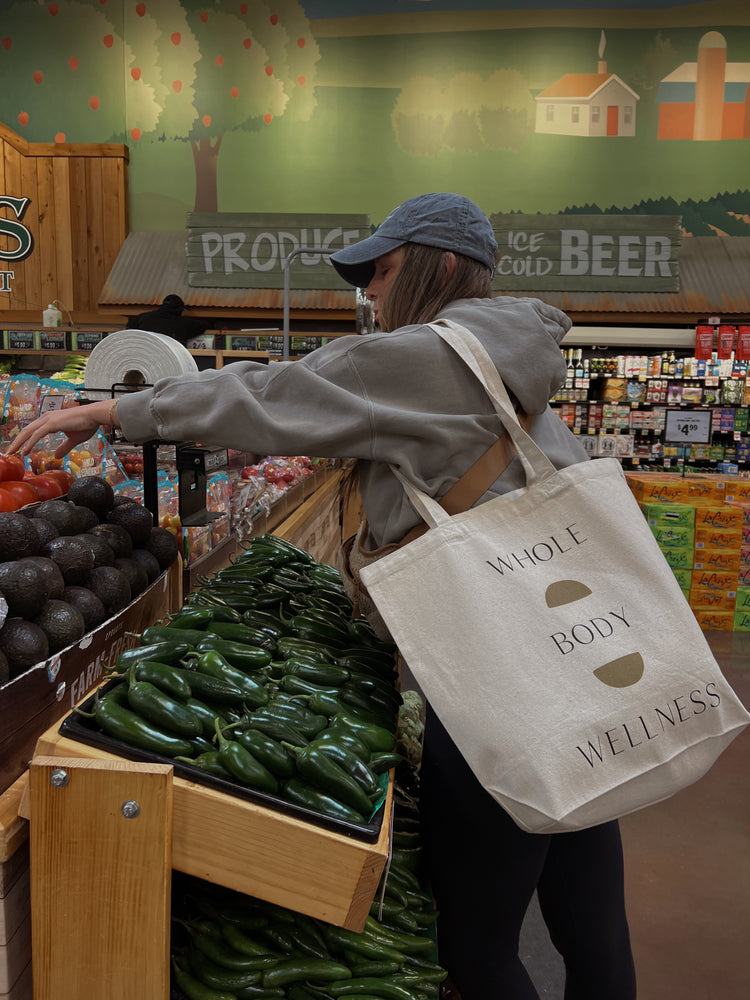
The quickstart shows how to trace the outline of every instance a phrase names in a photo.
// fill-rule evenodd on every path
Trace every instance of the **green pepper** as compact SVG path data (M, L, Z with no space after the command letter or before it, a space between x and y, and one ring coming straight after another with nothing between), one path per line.
M233 641L208 634L196 643L195 647L198 652L218 652L232 665L246 671L257 671L271 662L272 656L266 649Z
M271 699L263 708L263 710L253 714L256 719L263 715L275 717L287 722L293 726L308 739L319 733L327 724L327 720L321 716L311 711L303 705Z
M264 973L263 978L263 985L271 987L280 986L304 980L310 980L318 982L329 982L351 977L351 972L345 964L328 959L321 959L310 956L290 958L279 962L274 968Z
M288 633L287 627L282 623L280 619L273 614L257 608L253 608L243 613L241 617L242 623L250 627L269 634L272 638L277 639L281 636Z
M433 953L435 946L435 941L430 937L406 933L400 933L387 929L369 914L365 921L365 926L362 932L377 942L382 942L385 946L393 947L407 954L418 954Z
M261 982L263 973L259 970L235 970L227 969L210 959L202 952L196 948L189 950L189 962L191 970L195 977L205 985L213 989L226 990L232 993L238 989L251 984Z
M252 708L259 707L268 701L269 696L264 686L255 679L231 664L219 651L207 651L202 653L190 662L194 670L227 682L243 693L245 703Z
M360 784L335 760L331 759L321 747L312 742L305 747L293 750L298 771L311 785L338 801L342 802L368 819L372 810L372 803Z
M348 775L358 783L368 797L378 796L381 789L376 775L364 760L342 744L329 740L315 740L308 746L313 746L321 753L344 769Z
M330 983L329 988L334 998L365 995L374 996L388 1000L414 1000L413 994L402 986L396 984L393 980L383 977L365 977L356 979L352 978Z
M391 720L383 718L383 714L368 711L346 703L336 695L323 690L308 695L308 704L313 712L332 718L340 715L357 722L361 725L382 729L387 728L386 723L390 724Z
M335 664L294 657L290 657L283 661L283 672L288 675L293 675L325 687L333 687L345 683L351 676L347 669Z
M216 709L205 702L192 696L185 700L185 703L201 721L203 728L202 735L208 738L212 738L214 733L215 721L218 718L222 728L226 727L229 723L229 719Z
M193 766L214 776L226 779L232 777L220 761L218 751L214 750L210 750L200 754L195 757L184 757L180 756L173 758L177 762L184 763Z
M276 715L252 712L249 717L248 730L255 729L281 743L286 743L299 747L303 747L309 742L307 738L295 728L292 724Z
M187 606L184 606L169 619L169 627L196 629L204 629L212 621L212 613L210 609Z
M395 746L395 739L392 733L384 728L364 723L349 715L342 713L333 717L330 729L351 732L369 746L372 751L391 751Z
M175 983L189 1000L237 1000L236 993L224 990L218 990L208 987L200 980L191 974L187 969L177 968L175 972Z
M224 736L217 720L216 729L220 762L235 778L245 784L264 792L275 794L279 792L279 783L272 773L255 758L246 747L239 743L228 739Z
M328 685L324 686L320 684L303 678L295 673L284 673L278 682L281 690L287 694L302 695L309 696L319 694L337 698L339 691L337 687Z
M402 762L403 758L400 754L393 752L372 753L370 760L370 768L376 774L383 774L395 767Z
M296 770L292 755L281 743L257 729L250 728L236 734L236 740L249 750L257 760L279 779L284 779L292 777Z
M365 958L375 960L388 960L398 962L401 966L406 960L405 953L389 945L381 945L361 933L357 933L332 924L325 924L322 928L323 935L332 952L341 951L348 949Z
M192 739L201 735L203 730L201 721L188 706L174 698L148 681L140 681L136 679L137 664L130 668L128 675L128 699L130 707L148 721L178 736Z
M269 965L278 960L279 956L270 951L265 944L260 943L251 938L240 928L230 921L226 921L221 926L221 934L229 945L236 951L251 957L258 958L270 959Z
M334 653L323 644L311 641L295 636L284 636L277 640L277 654L283 659L294 658L311 659L315 661L328 662L334 661Z
M185 701L190 698L192 692L183 670L172 665L153 660L134 661L136 680L150 682L172 697Z
M371 754L370 748L352 732L346 732L342 730L333 730L326 728L319 733L315 738L317 742L333 742L355 753L359 758L365 762L369 761Z
M215 622L208 626L207 631L224 639L259 647L272 651L275 649L275 638L271 636L265 631L255 628L244 622L234 623Z
M108 735L140 749L170 757L181 756L193 756L193 746L190 741L176 736L151 723L135 712L119 703L116 697L105 696L101 698L95 698L93 710L93 718L96 724Z
M312 618L307 615L294 615L291 620L290 625L295 636L315 643L319 642L334 647L343 646L348 638L346 632L335 626Z
M141 643L148 644L173 640L187 643L192 647L207 635L203 630L191 628L182 629L170 626L150 625L138 637Z
M227 706L237 706L243 704L245 696L241 690L227 680L215 677L201 671L181 667L184 673L192 692L193 696L210 704L215 704L222 707L221 711Z
M331 818L365 825L367 821L365 816L319 789L312 787L307 781L294 777L285 782L282 788L282 797L295 804L315 812L323 813Z
M255 971L262 970L272 967L278 960L276 956L270 955L249 955L234 949L223 938L220 931L216 934L199 930L192 938L195 947L206 955L210 960L223 968L242 971Z
M125 673L133 663L145 660L155 660L161 663L172 664L178 663L192 647L190 643L173 640L144 644L125 650L118 655L115 664L115 670Z

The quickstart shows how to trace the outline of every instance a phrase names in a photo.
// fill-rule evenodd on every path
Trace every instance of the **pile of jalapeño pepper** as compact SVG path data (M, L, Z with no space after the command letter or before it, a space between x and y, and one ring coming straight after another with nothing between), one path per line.
M138 637L138 645L120 654L109 673L112 682L94 698L89 715L93 727L122 742L148 752L169 757L183 765L348 824L370 824L384 798L388 771L402 759L396 752L395 733L400 703L395 646L378 638L364 619L355 617L337 570L286 541L267 533L253 539L231 564L203 580L166 624L149 625Z
M393 816L392 854L362 931L355 932L234 891L187 876L179 876L174 884L172 946L173 1000L351 1000L435 1000L448 973L440 966L432 927L438 915L421 875L421 844L418 821L411 806L402 809L396 797Z

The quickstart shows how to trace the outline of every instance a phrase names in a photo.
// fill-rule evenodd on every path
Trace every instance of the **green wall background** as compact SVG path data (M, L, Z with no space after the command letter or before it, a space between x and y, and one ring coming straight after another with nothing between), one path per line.
M583 204L625 210L649 199L704 200L750 189L750 140L698 141L657 139L657 82L684 62L695 61L701 36L718 30L727 42L727 62L750 64L750 3L726 0L637 11L603 3L598 10L508 10L505 3L478 12L431 10L428 3L412 4L410 13L310 19L297 0L146 0L80 0L38 4L27 0L6 6L0 14L0 121L30 141L127 142L130 148L130 224L132 230L182 230L188 211L208 209L204 198L214 195L219 212L367 212L375 224L403 199L428 190L457 190L475 199L488 214L513 211L555 213ZM567 73L595 73L601 41L607 67L640 95L634 137L594 138L535 134L533 96ZM211 164L210 146L219 140L214 182L197 174L195 162Z

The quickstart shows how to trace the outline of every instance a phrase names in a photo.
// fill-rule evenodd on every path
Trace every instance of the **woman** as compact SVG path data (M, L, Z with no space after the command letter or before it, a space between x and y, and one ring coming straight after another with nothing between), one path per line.
M357 458L370 548L400 541L419 521L388 465L393 464L426 493L441 498L504 431L483 388L456 354L425 324L443 316L469 328L487 349L516 404L528 417L531 435L558 468L586 459L583 449L547 404L566 376L559 344L571 323L563 313L537 300L490 296L497 245L488 219L471 200L454 194L429 194L410 199L394 210L371 237L331 255L334 267L351 284L366 288L382 333L339 338L298 361L271 364L237 363L222 369L160 380L152 389L43 416L20 432L11 449L26 455L41 436L59 430L68 436L58 455L87 439L101 423L121 428L128 440L193 440L256 452ZM518 956L518 933L535 889L553 940L567 963L567 1000L633 1000L635 985L624 906L621 846L616 822L574 834L539 835L522 832L475 778L453 742L428 705L420 793L429 876L440 913L438 928L440 958L464 1000L524 1000L538 996ZM523 486L523 469L513 460L482 499Z

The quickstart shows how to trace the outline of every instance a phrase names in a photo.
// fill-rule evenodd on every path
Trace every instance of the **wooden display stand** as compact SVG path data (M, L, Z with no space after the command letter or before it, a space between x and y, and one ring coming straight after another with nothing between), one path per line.
M119 1000L169 1000L170 875L173 869L356 931L362 930L389 854L393 783L389 784L380 834L373 843L174 775L172 765L136 763L60 735L57 722L39 737L28 772L6 793L7 842L30 840L33 1000L76 1000L88 996L115 997ZM334 562L341 535L344 488L351 470L337 470L274 532L311 552L318 561Z

